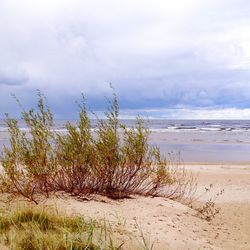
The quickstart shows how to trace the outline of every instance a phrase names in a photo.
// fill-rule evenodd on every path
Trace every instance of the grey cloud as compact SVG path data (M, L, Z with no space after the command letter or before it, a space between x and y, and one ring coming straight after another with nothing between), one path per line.
M162 0L156 1L148 1L142 0L118 2L114 0L109 0L102 4L98 1L72 0L56 0L52 3L48 0L37 2L27 0L25 4L15 0L3 0L0 4L0 31L1 35L0 46L1 55L0 62L0 69L7 65L11 68L10 72L0 73L0 89L2 102L9 93L17 91L21 96L38 88L45 91L57 108L64 101L70 102L78 98L80 92L84 92L89 97L91 104L101 107L103 101L103 95L110 93L108 82L112 82L121 100L122 107L137 108L190 106L195 107L242 107L250 105L250 35L249 1L241 0L202 1L198 0L183 1L179 0L173 1ZM32 99L27 96L27 104Z
M5 72L0 70L0 85L21 85L25 84L28 80L29 79L27 73L23 72Z

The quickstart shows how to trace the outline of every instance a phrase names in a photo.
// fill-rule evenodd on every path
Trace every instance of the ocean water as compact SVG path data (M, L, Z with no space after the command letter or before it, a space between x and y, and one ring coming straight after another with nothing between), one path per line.
M250 120L178 120L156 119L149 119L151 120L144 119L145 125L153 131L158 132L168 132L191 131L198 131L202 132L209 131L250 131ZM54 129L58 131L64 131L67 120L59 119L54 121ZM136 120L130 119L128 120L121 120L121 122L129 127L133 126ZM7 129L6 125L3 119L0 119L0 131L6 131ZM19 120L19 124L21 129L26 129L25 123L21 120ZM92 119L91 121L91 125L94 129L97 125L97 120ZM68 120L74 124L78 120Z
M165 120L156 120L145 120L145 125L151 130L150 143L159 147L164 155L168 156L170 154L179 154L184 162L205 163L234 164L250 164L250 120ZM3 120L0 120L0 150L3 145L8 145L8 137L7 128ZM67 120L55 120L53 130L64 133L66 131L65 127ZM121 122L131 128L135 124L135 120L121 120ZM19 120L19 125L22 130L28 130L23 121ZM91 125L94 131L97 125L97 120L91 120ZM70 122L76 123L75 119Z

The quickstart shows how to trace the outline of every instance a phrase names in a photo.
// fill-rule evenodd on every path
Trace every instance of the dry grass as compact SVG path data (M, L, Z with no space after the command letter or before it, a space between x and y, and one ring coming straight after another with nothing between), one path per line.
M84 249L120 249L124 242L121 242L118 246L114 246L112 238L112 231L108 223L104 221L86 220L82 217L75 216L71 217L59 215L57 212L51 209L47 209L30 206L28 207L20 207L17 209L2 210L0 214L0 235L3 244L14 250L26 250L24 249L33 250L42 250L49 249L53 250Z
M139 231L139 236L136 237L129 232L126 231L124 222L121 222L121 218L116 218L110 222L104 218L95 220L78 215L69 216L60 214L52 207L22 203L15 204L11 203L6 206L1 208L0 213L0 248L16 250L97 250L104 250L133 249L144 250L153 249L153 245L147 235L146 236L137 222L135 226Z
M220 213L221 209L221 208L217 206L216 201L219 197L219 196L223 195L224 191L224 189L222 189L222 190L209 198L204 202L200 202L197 204L195 204L195 201L193 201L191 207L197 211L197 214L196 214L199 218L204 219L208 221L210 221L214 219L216 215ZM213 186L211 183L210 186L207 188L205 188L205 193L209 192L212 190ZM204 193L199 196L201 197ZM197 197L196 202L197 200L199 197Z

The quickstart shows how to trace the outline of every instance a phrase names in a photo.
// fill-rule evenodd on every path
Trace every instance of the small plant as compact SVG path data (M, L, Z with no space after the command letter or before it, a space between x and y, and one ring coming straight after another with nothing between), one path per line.
M221 190L221 191L217 193L212 197L207 200L202 206L196 208L197 212L197 216L208 221L210 221L215 218L216 215L220 213L221 208L216 206L216 203L215 203L218 197L222 195L224 193L224 189ZM210 185L210 187L205 191L210 191L210 190L212 187L212 185Z
M140 237L141 238L137 239L139 244L140 249L145 250L153 250L154 246L154 241L152 244L149 237L150 236L146 236L143 231L141 227L135 219L136 227L139 231Z
M189 201L188 205L192 208L197 211L196 216L197 216L202 219L204 219L208 221L210 221L215 218L216 215L220 213L221 209L221 208L216 205L216 201L219 197L219 196L223 195L224 191L224 189L217 193L213 196L209 198L204 202L203 203L199 202L197 204L198 199L205 196L205 194L211 192L212 188L213 188L213 184L211 184L207 187L205 187L205 191L198 196L194 197Z

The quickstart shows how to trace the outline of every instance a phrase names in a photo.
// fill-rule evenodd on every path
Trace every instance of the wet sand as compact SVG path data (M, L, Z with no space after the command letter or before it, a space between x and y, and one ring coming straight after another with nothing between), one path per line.
M168 156L169 153L176 155L175 160L177 160L177 155L179 154L182 161L189 164L193 163L212 164L250 164L250 132L216 131L207 131L203 132L197 131L192 131L164 132L160 130L156 132L153 130L150 136L150 143L159 147L163 155ZM7 131L0 131L0 149L4 145L8 145L9 137Z
M191 163L216 164L250 164L250 137L246 133L238 132L225 131L221 132L216 131L202 132L190 131L188 132L182 131L178 132L153 132L150 137L150 141L152 145L157 145L161 150L162 154L168 155L170 152L176 155L180 154L180 157L183 162L191 164Z

